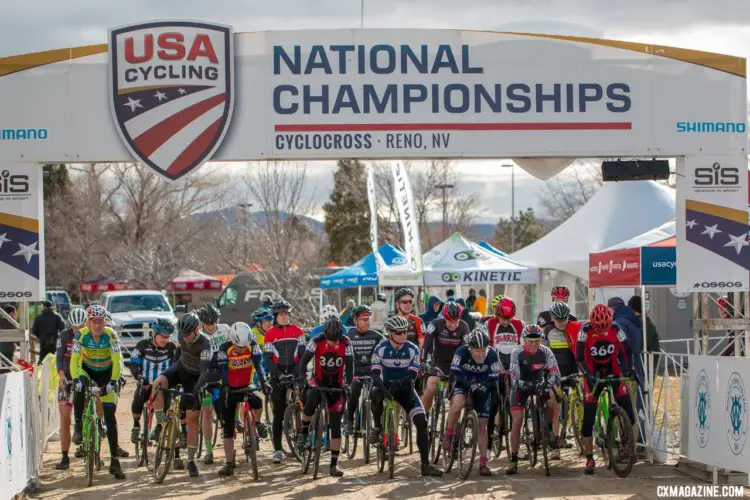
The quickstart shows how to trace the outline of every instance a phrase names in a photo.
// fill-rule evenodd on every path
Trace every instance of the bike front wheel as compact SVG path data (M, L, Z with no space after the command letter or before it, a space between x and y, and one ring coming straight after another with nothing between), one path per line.
M323 445L324 436L326 431L326 423L327 419L325 413L319 409L314 413L313 424L315 430L314 449L313 478L315 481L318 476L320 461L320 457Z
M535 413L533 404L527 403L524 412L524 417L522 433L523 440L528 454L528 459L530 463L530 467L535 467L537 460L537 448L535 444L535 441L537 437L534 433L535 419Z
M608 454L611 466L618 477L624 478L628 476L634 466L636 459L636 449L632 425L627 414L621 407L614 405L610 407L609 417L609 423L606 437Z
M178 439L178 427L179 423L175 417L166 420L163 425L156 448L154 460L154 476L156 484L161 484L167 475L172 464Z
M93 415L90 415L85 421L82 429L84 438L84 451L85 463L86 481L87 487L92 486L95 469L95 465L97 460L97 451L98 431L96 419Z
M369 400L366 400L362 408L361 424L364 429L363 436L363 451L365 464L369 464L370 460L371 445L370 444L370 437L373 432L371 417L371 404Z
M462 423L459 436L458 450L459 468L459 477L463 480L467 479L471 473L476 456L478 437L478 419L475 411L471 409L466 415Z
M285 410L283 422L283 430L287 449L283 449L284 453L288 456L294 457L298 462L302 463L303 457L299 455L296 445L301 427L301 410L298 404L294 403L290 403Z
M251 465L254 480L258 480L259 478L257 456L258 443L254 421L249 413L254 410L250 409L245 412L244 425L244 444L246 459Z
M387 440L388 446L387 453L387 457L389 473L389 479L393 479L394 475L396 446L396 439L398 430L397 425L395 410L391 408L388 410L389 414L388 419L388 431Z
M546 413L546 405L543 405L537 408L537 417L534 421L535 425L534 434L537 445L541 446L542 450L543 465L545 470L545 475L550 477L550 471L548 457L548 432Z

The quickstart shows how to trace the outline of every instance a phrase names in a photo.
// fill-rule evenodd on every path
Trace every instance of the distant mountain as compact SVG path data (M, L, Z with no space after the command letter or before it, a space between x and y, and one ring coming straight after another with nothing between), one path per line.
M217 217L224 221L231 226L241 225L245 216L241 207L228 207L221 210L199 213L192 216L200 222L210 218ZM266 212L262 211L249 211L247 214L248 222L262 227L266 222ZM309 226L315 233L322 233L324 230L323 222L317 220L306 216L300 216L301 222ZM284 220L289 217L289 213L281 212L281 219Z

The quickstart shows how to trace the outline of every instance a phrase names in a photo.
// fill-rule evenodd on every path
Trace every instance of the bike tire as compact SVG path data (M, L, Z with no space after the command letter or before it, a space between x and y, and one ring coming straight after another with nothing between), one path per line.
M396 443L396 438L398 434L398 428L396 418L396 413L394 409L389 409L390 413L388 435L388 440L387 459L388 463L389 479L393 479L394 475L395 465Z
M478 439L478 416L474 410L470 410L462 423L459 436L458 451L458 456L459 476L462 480L466 480L469 476L472 470L476 458ZM467 442L465 438L467 430L471 430L471 439ZM464 452L468 445L469 449L469 455L465 460Z
M96 420L92 415L89 415L83 426L82 433L84 437L84 454L85 460L86 486L88 487L92 486L95 469L96 453L96 442L98 431Z
M324 412L319 409L317 409L313 421L316 431L316 436L314 446L313 480L316 480L318 476L320 461L320 457L323 445L324 436L326 431L326 420ZM325 405L325 397L323 400Z
M413 447L411 433L411 424L410 419L407 413L401 410L400 415L399 427L402 449L409 449L409 454L413 453Z
M503 421L501 431L501 439L504 444L504 448L506 452L507 457L510 461L511 455L510 435L512 426L512 415L510 403L508 398L504 398L504 408Z
M428 433L429 439L429 458L432 463L436 464L439 458L439 452L441 445L438 438L439 436L438 424L439 414L438 412L439 408L437 400L430 411L429 420L429 429Z
M580 457L585 455L581 433L582 417L583 410L579 392L576 390L570 392L574 395L570 400L570 425L572 429L575 443Z
M254 481L259 481L257 453L258 447L257 435L254 421L250 414L250 412L254 410L250 409L245 414L245 427L244 431L246 438L245 437L246 456L251 466Z
M491 450L493 457L498 459L502 451L502 442L503 444L502 430L504 415L504 407L502 399L501 397L498 401L498 408L494 419L496 420L491 437L492 445Z
M285 410L283 422L283 432L285 440L282 440L282 448L285 454L289 457L294 457L298 462L302 463L304 457L300 456L296 447L296 444L299 433L296 423L301 421L301 412L299 406L295 403L291 403ZM283 448L284 441L285 441L289 450Z
M138 441L136 444L136 451L137 467L145 466L148 470L148 441L149 435L150 413L147 405L145 405L142 414L141 432L139 436Z
M524 441L527 451L529 463L531 468L535 467L536 464L537 454L536 446L534 444L534 437L533 433L534 425L533 420L536 420L533 416L533 408L532 404L527 402L527 404L524 410L523 435Z
M360 423L360 412L358 408L355 411L353 422L351 423L352 431L351 435L346 435L343 440L342 449L345 453L348 459L353 459L356 453L357 443L357 434L361 426Z
M546 405L537 408L537 417L535 421L537 428L535 431L535 436L538 436L537 442L541 445L542 451L543 466L544 466L546 476L550 476L550 472L548 456L548 443L546 410L547 411Z
M163 424L161 433L156 448L154 462L154 476L156 484L161 484L166 477L172 464L175 450L178 438L177 433L177 427L180 423L173 417L166 420Z
M380 437L377 444L377 453L378 473L383 473L385 468L386 456L385 444L386 432L386 428L385 424L388 413L386 410L382 415L381 428L383 432L383 436L381 440Z
M202 404L199 410L198 425L198 437L197 448L195 458L199 459L202 455L204 443L203 420L203 407Z
M568 394L563 391L563 396L561 401L560 422L560 431L559 442L567 438L569 423L570 425L570 403Z
M632 425L626 412L620 406L612 405L609 411L609 419L606 439L609 458L612 468L617 476L621 478L626 478L631 472L636 460L636 448ZM624 436L627 440L627 458L622 464L620 460L622 451L619 447L615 450L615 442L620 440L616 437L617 427L620 427L620 436Z
M317 440L317 428L312 425L316 423L317 409L313 416L313 420L311 422L311 426L309 427L308 442L305 449L299 451L303 454L300 458L302 466L302 473L303 475L308 473L313 457L315 443Z
M363 442L363 451L365 464L369 464L370 460L370 454L371 450L370 439L373 431L372 427L371 408L371 404L369 400L366 400L363 406L363 410L361 418L364 427Z

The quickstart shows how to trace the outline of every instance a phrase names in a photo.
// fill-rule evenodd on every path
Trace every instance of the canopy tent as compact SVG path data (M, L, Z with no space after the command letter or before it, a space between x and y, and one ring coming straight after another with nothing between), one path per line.
M104 276L101 276L84 282L79 285L80 292L85 293L99 293L103 292L125 290L128 288L128 284L127 280L120 280L112 277Z
M676 286L676 224L673 220L652 230L601 251L589 254L589 286L593 288L606 287L645 286Z
M377 268L374 255L372 252L355 263L333 274L321 278L320 285L322 289L351 288L355 288L363 286L379 286ZM406 262L405 254L401 251L389 243L385 243L378 248L378 252L386 264L390 265L397 266ZM399 282L396 286L407 283Z
M579 278L588 279L589 254L619 243L675 218L675 190L652 181L627 181L625 182L606 182L588 202L563 224L536 242L512 254L510 258L519 263L540 268L564 271Z
M483 240L478 243L479 246L496 254L503 257L507 256L507 254L496 248L492 245L484 240Z
M207 275L188 269L184 269L169 283L168 290L175 292L179 292L191 290L211 290L222 291L222 281L212 276Z

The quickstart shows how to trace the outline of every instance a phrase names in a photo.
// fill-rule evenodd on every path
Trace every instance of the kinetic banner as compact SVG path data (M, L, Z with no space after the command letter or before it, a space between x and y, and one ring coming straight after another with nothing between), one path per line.
M370 236L371 248L374 258L375 258L376 268L379 272L386 265L378 251L378 228L377 205L376 192L373 172L370 163L366 167L368 200L371 218L370 227Z
M45 287L44 218L42 187L42 171L40 166L25 164L4 165L0 170L0 301L44 301Z
M418 223L415 215L412 191L408 177L408 174L404 166L398 163L392 163L392 169L394 184L394 197L396 198L400 221L404 236L404 246L409 270L413 273L419 273L423 271L421 244Z

